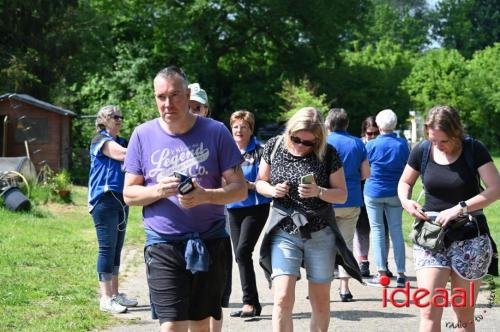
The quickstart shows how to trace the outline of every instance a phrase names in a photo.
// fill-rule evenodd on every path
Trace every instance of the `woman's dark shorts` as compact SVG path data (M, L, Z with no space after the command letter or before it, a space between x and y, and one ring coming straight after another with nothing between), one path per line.
M184 255L185 242L169 243L159 243L146 247L145 254L146 269L151 301L154 305L160 324L171 321L202 320L210 316L220 321L222 314L221 303L227 276L227 249L224 238L204 241L210 256L209 271L192 274L186 267Z

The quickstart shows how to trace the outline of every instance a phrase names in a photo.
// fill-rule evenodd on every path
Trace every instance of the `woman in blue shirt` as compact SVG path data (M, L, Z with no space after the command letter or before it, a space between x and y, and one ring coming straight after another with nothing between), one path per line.
M397 185L406 164L409 154L409 149L406 141L397 137L393 132L397 123L397 116L392 110L386 109L377 114L376 121L381 134L375 139L368 142L366 146L371 170L370 176L366 181L364 189L364 198L372 235L372 243L378 274L368 281L368 285L380 286L380 276L387 276L387 258L384 229L383 217L385 213L393 246L396 266L398 274L397 281L397 287L404 287L406 282L405 269L405 248L402 229L402 206L397 194Z
M117 106L109 105L100 109L96 118L96 134L91 141L90 152L90 162L88 206L95 225L99 248L97 263L97 272L101 291L100 310L113 313L122 313L127 311L127 307L133 307L138 304L136 300L127 298L125 294L118 292L119 285L118 278L120 263L120 256L124 241L128 214L128 208L125 204L123 199L124 173L122 169L122 164L126 154L127 141L118 136L123 123L123 115Z
M252 112L241 110L233 113L230 118L230 124L233 136L242 154L244 160L241 166L247 183L248 191L248 196L246 200L233 203L227 205L228 216L235 257L238 265L243 296L243 309L231 312L231 317L240 317L245 318L259 316L261 311L252 259L252 254L260 234L267 220L271 199L258 194L255 189L255 184L263 149L253 134L255 121Z

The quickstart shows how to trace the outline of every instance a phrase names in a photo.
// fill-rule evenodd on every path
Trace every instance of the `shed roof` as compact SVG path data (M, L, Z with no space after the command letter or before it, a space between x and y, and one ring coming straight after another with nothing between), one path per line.
M51 104L40 100L25 94L7 93L0 96L0 101L7 99L13 100L12 99L24 102L40 108L66 116L77 117L78 115L73 112Z

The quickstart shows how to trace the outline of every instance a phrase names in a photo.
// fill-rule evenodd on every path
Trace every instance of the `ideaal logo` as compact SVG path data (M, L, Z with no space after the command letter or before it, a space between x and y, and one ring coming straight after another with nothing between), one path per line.
M437 307L446 307L450 305L454 307L458 307L475 306L474 299L475 298L467 296L467 294L474 294L475 286L473 282L469 282L469 287L468 291L463 288L453 288L450 297L446 288L435 288L434 293L430 298L430 300L425 301L424 298L431 294L430 290L423 288L418 288L413 291L410 290L410 282L407 281L404 288L398 288L390 291L389 296L387 288L384 288L382 294L383 307L387 307L389 301L395 308L410 307L410 298L414 305L420 308L429 306L430 305ZM385 287L389 285L391 279L380 277L380 284ZM403 295L403 301L397 301L395 297L399 294Z
M383 307L387 307L388 303L397 308L410 307L410 298L414 305L420 308L431 305L437 307L444 307L451 306L456 307L475 306L474 298L466 295L475 293L475 284L469 281L468 293L465 288L452 288L450 297L446 288L436 288L429 300L425 301L423 299L432 293L426 288L418 288L412 291L410 289L410 283L406 281L405 287L392 290L388 293L387 287L382 292L382 301ZM483 320L487 310L484 308L482 314L475 315L474 321L464 322L460 321L456 322L445 322L446 328L466 328L467 326ZM487 282L489 292L487 308L490 309L493 307L495 299L495 283L490 278ZM385 287L390 284L390 279L385 275L380 278L380 284ZM403 297L403 301L398 301L395 297L400 293Z

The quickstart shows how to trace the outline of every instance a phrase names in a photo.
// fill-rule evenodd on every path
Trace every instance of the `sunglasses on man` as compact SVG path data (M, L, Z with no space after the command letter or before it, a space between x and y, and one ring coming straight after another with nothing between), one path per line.
M315 140L305 140L301 139L298 137L294 136L290 136L290 140L294 143L296 144L300 144L307 147L311 147L315 145L316 144Z

